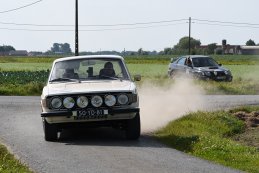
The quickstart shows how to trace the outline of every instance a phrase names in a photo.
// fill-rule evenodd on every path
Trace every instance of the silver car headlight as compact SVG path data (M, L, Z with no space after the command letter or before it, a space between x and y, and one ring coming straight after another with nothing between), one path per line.
M128 103L129 99L127 95L123 94L122 94L118 96L118 102L119 104L124 105Z
M211 76L211 73L207 71L203 73L207 76Z
M223 72L227 75L230 75L232 73L228 70Z
M62 102L60 98L58 97L56 97L52 99L51 102L51 107L52 107L56 109L60 108L62 106Z
M79 98L78 96L77 103L78 107L83 108L87 107L88 105L88 98L84 96L80 96Z
M105 104L110 107L115 105L116 104L116 100L115 96L111 95L107 95L106 97L105 95Z
M103 104L103 100L100 96L96 95L94 96L93 96L91 100L91 104L95 107L99 107Z
M71 97L67 97L63 100L63 104L65 108L69 109L73 108L75 104L75 100Z

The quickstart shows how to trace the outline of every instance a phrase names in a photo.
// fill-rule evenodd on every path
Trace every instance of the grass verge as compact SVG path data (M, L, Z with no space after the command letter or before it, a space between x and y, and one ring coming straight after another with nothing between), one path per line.
M30 82L31 83L23 84L10 84L0 85L0 95L13 96L39 96L41 94L44 83L40 83Z
M2 145L0 145L0 172L3 173L31 173L33 172L29 170L29 168L22 164L11 154L7 151L6 147Z
M247 130L245 122L240 120L233 115L236 112L240 111L240 109L235 109L230 111L202 112L191 113L177 120L171 122L165 127L156 132L155 135L156 138L169 146L192 155L221 164L226 166L245 171L253 173L259 173L259 152L258 147L250 146L235 140L235 136L245 133ZM245 107L241 109L245 109L247 111L259 110L259 107Z

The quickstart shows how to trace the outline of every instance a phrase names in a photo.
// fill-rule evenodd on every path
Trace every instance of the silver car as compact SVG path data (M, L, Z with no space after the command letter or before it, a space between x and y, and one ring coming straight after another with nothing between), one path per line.
M189 76L200 79L205 80L226 81L231 82L233 78L233 77L230 70L226 68L222 67L222 65L217 63L214 59L208 56L200 55L192 55L188 56L182 56L171 60L168 67L168 77L173 78L180 75Z

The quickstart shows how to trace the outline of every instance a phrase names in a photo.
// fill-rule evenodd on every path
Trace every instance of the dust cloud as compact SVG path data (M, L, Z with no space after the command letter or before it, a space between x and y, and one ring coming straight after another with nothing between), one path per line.
M145 83L139 88L139 92L141 113L141 127L143 133L148 133L158 129L166 125L168 122L178 118L191 111L196 111L202 108L204 103L202 95L204 94L203 90L193 83L192 79L187 79L179 78L181 79L176 79L174 83L169 86L165 87L161 87L155 86L150 83Z

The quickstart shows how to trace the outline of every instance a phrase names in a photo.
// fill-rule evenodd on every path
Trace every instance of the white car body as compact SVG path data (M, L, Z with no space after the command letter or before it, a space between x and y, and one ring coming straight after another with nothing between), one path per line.
M132 80L126 67L124 60L121 56L109 55L96 55L94 56L82 56L62 58L55 60L52 67L47 84L43 89L41 97L42 116L45 138L47 141L56 139L56 133L60 131L67 125L85 124L87 126L89 122L101 122L112 126L115 124L128 123L127 120L131 121L137 118L139 119L139 103L136 86ZM101 74L102 68L98 74L101 63L106 63L108 62L113 63L118 68L114 69L116 76L106 76ZM74 78L62 78L60 72L63 70L64 74L73 67L73 71L77 71L78 73L73 72ZM138 138L139 134L136 135L128 138ZM88 103L86 107L82 108L81 105ZM100 96L97 101L92 99L98 99L93 96ZM123 99L128 102L122 105ZM95 107L98 102L102 103L102 104ZM140 131L140 123L138 128L137 131ZM85 99L83 103L81 97ZM108 106L111 102L113 106ZM68 108L69 104L73 107ZM128 129L129 125L125 125Z

